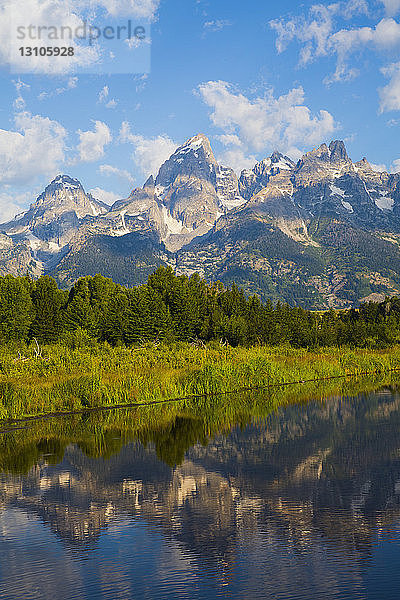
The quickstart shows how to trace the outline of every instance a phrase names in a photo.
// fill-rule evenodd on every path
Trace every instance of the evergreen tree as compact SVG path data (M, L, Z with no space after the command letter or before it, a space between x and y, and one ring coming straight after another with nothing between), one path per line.
M62 332L62 326L63 322L62 315L62 309L66 303L67 298L67 294L59 290L54 279L44 276L37 280L32 289L31 295L35 313L35 317L29 329L29 335L31 339L36 338L39 343L46 343L55 342Z
M73 331L79 328L86 330L90 333L94 333L96 329L96 319L95 313L91 305L91 297L89 285L90 278L86 277L78 280L70 291L66 308L64 312L63 322L64 328L68 331Z
M14 340L26 340L30 326L34 317L34 309L30 295L31 281L27 278L17 278L9 275L0 278L0 340L3 342Z

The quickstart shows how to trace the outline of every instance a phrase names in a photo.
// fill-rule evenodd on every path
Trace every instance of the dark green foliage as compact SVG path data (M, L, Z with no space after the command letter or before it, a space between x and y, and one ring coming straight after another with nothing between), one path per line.
M50 343L58 339L62 330L62 323L63 319L62 310L67 300L66 293L59 290L55 281L49 277L45 276L40 278L33 286L31 294L35 316L29 330L29 334L31 338L35 338L41 343Z
M0 278L0 340L3 342L13 340L22 340L26 339L34 314L31 296L32 286L32 282L27 278L19 278L9 275Z
M159 267L149 278L147 284L130 289L125 288L100 275L78 279L69 293L59 290L55 281L46 275L35 282L28 278L0 277L0 342L36 340L40 343L54 342L60 339L70 339L71 344L86 340L106 341L113 345L142 343L157 340L181 340L199 344L213 340L234 346L290 344L295 347L343 346L381 348L400 343L400 299L392 298L380 303L367 303L356 309L338 311L314 312L295 306L268 301L264 303L256 296L246 296L245 292L234 283L228 290L219 282L208 284L196 274L191 277L177 276L170 267Z
M119 284L129 286L145 283L148 277L157 267L165 264L163 256L169 254L151 234L136 232L120 237L116 236L96 235L89 237L78 251L63 258L51 274L63 288L72 286L77 279L83 276L95 276L99 269L99 264L103 274Z
M127 344L131 344L140 341L160 339L165 339L171 331L172 325L168 309L160 294L149 286L143 286L143 287L128 291L128 308L126 312L126 321L124 333L124 340Z
M79 328L94 332L96 328L96 315L91 304L91 300L90 277L79 279L71 290L69 296L66 308L64 312L64 326L67 331L72 331Z

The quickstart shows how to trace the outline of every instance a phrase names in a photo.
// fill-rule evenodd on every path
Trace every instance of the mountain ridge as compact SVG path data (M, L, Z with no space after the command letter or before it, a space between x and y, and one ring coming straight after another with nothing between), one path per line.
M0 274L29 274L34 277L48 272L66 287L72 285L75 278L98 271L130 285L141 284L151 268L163 264L172 266L178 273L189 274L198 272L209 279L220 279L225 283L239 282L250 293L256 293L264 299L281 300L316 308L351 306L373 293L392 295L400 292L400 175L375 171L365 158L355 163L349 157L344 143L338 139L306 152L296 163L277 151L237 176L233 170L217 162L208 139L203 133L186 140L161 166L158 173L149 177L142 187L134 188L127 198L118 200L111 206L106 205L85 191L80 181L67 175L57 175L25 213L0 226ZM127 247L132 254L128 261L126 254Z

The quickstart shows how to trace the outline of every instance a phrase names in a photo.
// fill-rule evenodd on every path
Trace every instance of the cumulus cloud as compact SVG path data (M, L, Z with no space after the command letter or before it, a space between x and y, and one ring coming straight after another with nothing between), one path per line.
M80 141L78 147L79 157L82 162L93 162L103 157L105 152L104 149L112 140L112 136L109 127L103 122L99 121L95 121L95 126L94 131L78 131Z
M135 180L129 172L129 171L121 169L117 167L107 164L102 164L99 168L99 173L106 176L115 176L121 179L125 179L129 181L129 182L133 184Z
M380 113L395 110L400 110L400 62L394 63L386 67L381 70L384 75L389 78L389 83L379 90L380 98Z
M394 16L400 12L400 0L381 0L384 5L386 12L389 16Z
M105 8L110 15L115 16L126 16L135 19L139 19L154 20L161 0L99 0L98 3Z
M123 122L120 131L120 140L125 143L129 143L133 145L133 150L132 159L146 177L151 174L156 175L160 167L171 155L179 145L166 135L160 135L154 138L147 138L141 135L132 133L128 122Z
M254 157L254 153L265 153L277 149L296 158L300 156L306 148L316 145L330 136L336 128L333 116L327 110L321 110L315 116L304 103L304 91L302 87L294 88L284 95L275 97L270 90L265 97L252 99L233 89L229 83L224 81L210 81L199 86L198 91L202 99L211 109L210 118L213 124L225 132L220 140L227 148L224 158L236 158L237 163L243 160L244 168Z
M269 22L271 27L277 33L276 46L279 53L283 52L291 41L298 41L301 45L299 62L302 66L320 57L336 54L337 62L335 73L325 79L326 83L348 80L358 75L358 70L348 64L351 54L363 48L369 48L379 51L393 50L400 47L400 24L389 16L384 17L373 27L365 27L338 28L337 22L338 18L344 19L357 13L366 12L367 8L365 2L347 3L347 8L341 3L332 4L327 6L319 5L312 6L307 17L303 16L286 20L280 19Z
M330 39L335 30L335 22L337 18L347 19L357 14L368 12L368 4L363 0L353 0L349 2L341 2L325 6L321 4L311 6L308 16L299 16L287 20L281 19L271 20L270 27L277 32L276 47L279 53L283 52L291 41L296 40L303 44L300 54L300 64L306 64L316 57L328 55L330 48Z
M98 67L104 58L104 47L100 41L90 44L73 34L77 31L83 32L85 24L97 26L100 19L104 19L107 14L113 18L124 17L139 21L155 21L160 0L69 0L24 0L23 4L17 0L0 0L0 64L10 65L13 72L20 73L24 72L53 75L70 73L78 68L94 66ZM28 46L60 47L60 40L55 38L55 31L60 38L60 27L72 33L74 54L65 56L32 56L28 58L21 56L19 49L23 42ZM35 36L41 35L33 39L27 34L30 26L35 27ZM22 29L15 35L15 29L24 27L25 38L20 38ZM37 29L40 25L41 31L39 35ZM69 41L68 36L61 39Z
M244 148L232 147L234 148L228 148L222 153L218 157L220 164L226 165L230 167L239 175L243 169L247 169L251 170L254 166L257 161L256 155L248 154Z
M108 205L112 205L115 202L120 199L120 196L119 196L113 192L107 191L99 187L97 187L89 190L89 192L94 198L103 202Z
M8 184L19 184L31 182L39 175L53 175L59 168L65 157L65 144L67 132L61 124L48 118L37 115L32 115L28 112L20 112L15 117L15 130L0 130L0 182Z
M385 164L384 163L380 164L370 163L370 165L374 171L379 172L387 172L388 170Z
M25 40L26 45L35 46L36 39L28 38L28 27L41 25L59 31L60 26L70 28L72 32L84 25L85 19L82 13L85 2L74 2L68 3L61 0L24 0L23 9L17 0L1 0L0 5L0 64L9 65L14 72L29 72L54 75L68 73L77 67L88 66L97 62L100 57L99 49L96 45L90 46L79 43L79 40L74 40L74 56L29 56L29 67L26 59L20 55L19 48ZM46 34L47 30L42 29L38 46L60 46L60 40ZM24 27L25 39L12 33L17 27ZM88 0L85 3L90 6Z
M6 189L0 193L0 223L4 223L11 220L18 214L22 212L24 208L32 199L31 194L27 193L16 193L12 191Z
M391 173L400 173L400 158L395 160L394 160L392 164L391 169L390 168Z

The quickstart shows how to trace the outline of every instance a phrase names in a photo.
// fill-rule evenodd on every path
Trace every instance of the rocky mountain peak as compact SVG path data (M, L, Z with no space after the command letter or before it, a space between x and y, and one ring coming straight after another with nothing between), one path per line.
M371 173L375 172L368 160L364 156L362 159L354 164L357 170L364 172L368 172Z
M255 194L268 185L270 178L282 173L287 173L293 171L295 167L295 163L288 157L275 150L271 156L257 163L254 167L252 171L246 170L242 171L239 181L239 190L241 195L247 200L248 200Z
M350 158L349 158L343 141L339 140L333 140L329 145L329 147L324 143L305 154L299 162L304 163L317 160L316 161L330 163L351 162Z
M58 175L45 189L43 192L31 206L27 214L32 213L37 216L49 211L49 217L70 212L74 212L78 218L82 218L87 215L98 216L106 212L108 208L105 204L93 198L90 194L86 193L80 181L67 175Z
M160 168L156 181L156 186L167 187L173 183L177 176L184 176L193 177L210 181L214 179L217 162L212 151L208 138L202 134L198 134L190 139L177 149L174 153Z
M60 174L54 179L50 183L45 189L46 192L49 189L61 188L66 189L83 189L81 182L77 179L64 174Z
M341 161L350 162L345 146L344 142L340 140L335 140L330 143L329 148L330 154L330 158L331 162L339 162Z
M206 157L208 157L211 162L216 162L208 137L201 133L199 133L188 140L181 148L182 149L187 148L191 151L199 151L201 147Z
M155 180L153 176L154 175L150 175L148 179L146 181L143 186L143 189L152 188L156 187L155 186Z

